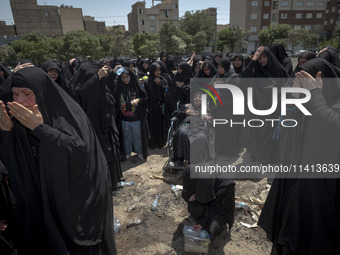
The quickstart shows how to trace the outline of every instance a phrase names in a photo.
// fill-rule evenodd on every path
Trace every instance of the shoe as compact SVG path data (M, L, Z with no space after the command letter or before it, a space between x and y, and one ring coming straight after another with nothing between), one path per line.
M145 162L145 160L142 154L138 154L137 156L141 161Z

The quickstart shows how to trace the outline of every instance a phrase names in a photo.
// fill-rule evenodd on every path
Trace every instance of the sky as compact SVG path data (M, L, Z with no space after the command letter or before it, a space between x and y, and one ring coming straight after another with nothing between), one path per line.
M46 5L59 6L62 4L67 5L71 5L75 8L82 8L83 15L95 17L95 21L105 21L106 26L121 25L125 25L126 29L128 28L127 14L131 12L131 6L138 1L143 1L141 0L37 0L38 5ZM179 0L179 17L183 16L186 11L193 11L206 9L210 7L217 8L217 24L229 24L229 12L230 0L216 0L212 1L202 0ZM7 25L12 25L14 23L9 0L1 0L0 17L0 21L5 21ZM146 8L150 8L152 5L152 0L145 0L146 4ZM161 2L154 2L156 4Z

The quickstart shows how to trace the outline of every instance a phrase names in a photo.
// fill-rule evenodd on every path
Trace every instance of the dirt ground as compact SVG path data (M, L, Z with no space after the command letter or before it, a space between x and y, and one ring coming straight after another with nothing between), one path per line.
M131 157L128 161L122 163L125 181L134 181L136 185L125 187L120 189L117 195L113 197L114 203L114 213L121 223L121 230L116 236L117 251L119 255L160 255L189 254L184 252L184 238L182 232L183 227L186 223L190 225L186 204L181 196L175 197L171 191L169 183L176 184L182 184L182 179L181 172L164 172L162 168L167 159L167 154L166 149L149 151L150 156L146 162L142 162L135 156ZM266 234L260 227L250 228L245 227L241 223L247 223L251 225L255 223L250 213L240 209L235 212L235 223L230 234L225 230L211 243L209 253L214 255L227 254L252 254L269 254L271 249L271 242L266 238ZM267 182L266 178L261 180L242 180L236 181L236 197L240 197L246 201L250 201L250 197L260 198L261 191L266 190ZM160 196L158 209L155 212L150 210L151 205L157 194ZM140 218L143 223L127 228L126 225L130 222ZM151 179L151 175L162 176L167 180ZM243 156L247 159L247 153Z
M114 203L114 213L121 223L121 228L120 233L116 234L116 242L119 255L178 255L189 254L184 252L184 238L182 232L183 226L190 223L188 219L189 215L187 211L186 202L181 197L175 197L171 191L169 183L176 184L182 184L182 179L181 172L169 174L161 169L168 158L166 149L149 151L149 155L148 161L143 163L135 156L128 161L122 162L122 166L124 173L124 178L128 181L134 181L135 185L120 189L118 195L113 197ZM260 227L248 228L242 225L241 222L252 225L256 222L252 219L252 214L241 209L235 211L235 223L230 234L225 230L211 243L210 247L209 254L214 255L220 255L224 254L231 255L261 255L270 254L271 248L271 242L266 238L266 234ZM267 187L267 179L257 180L236 180L236 197L241 197L243 200L250 201L251 196L259 200L261 194ZM160 196L159 207L155 212L150 210L151 205L157 194ZM142 220L142 224L126 228L126 224L137 219ZM150 179L150 175L162 176L166 178L167 182L157 179ZM245 154L242 157L245 164L249 163L249 155ZM297 58L291 58L293 63L294 69L297 64Z

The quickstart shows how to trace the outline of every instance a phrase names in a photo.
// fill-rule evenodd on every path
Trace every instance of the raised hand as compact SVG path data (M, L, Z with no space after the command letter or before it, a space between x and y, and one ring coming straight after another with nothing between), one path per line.
M30 129L30 130L34 130L35 128L41 124L43 124L43 119L37 105L33 105L33 112L22 105L16 102L9 102L8 105L9 110L10 108L10 113L23 125Z
M0 129L4 131L10 131L12 129L13 125L13 124L10 118L7 113L6 108L4 103L0 100Z

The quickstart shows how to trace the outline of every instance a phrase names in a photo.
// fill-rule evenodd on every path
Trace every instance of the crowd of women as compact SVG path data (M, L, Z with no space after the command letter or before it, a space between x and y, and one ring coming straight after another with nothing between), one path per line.
M188 203L188 210L196 221L195 230L205 228L211 235L212 240L228 224L231 229L234 219L234 200L235 184L232 179L190 179L189 164L205 163L211 159L210 149L227 162L240 153L241 148L246 148L253 161L285 164L340 163L340 137L337 129L340 125L340 62L338 53L333 47L327 47L319 53L305 52L298 59L298 64L295 69L283 46L279 44L273 44L268 47L262 46L247 59L237 53L224 57L220 54L203 58L193 55L189 61L177 61L173 55L161 52L158 60L139 59L138 68L131 62L117 59L110 63L90 62L78 57L63 64L53 58L38 68L28 59L19 60L12 74L5 65L0 64L0 162L2 191L0 195L1 208L0 213L1 249L11 254L18 250L24 254L116 254L115 240L112 225L112 198L122 177L121 161L128 160L135 153L142 162L147 160L149 150L166 146L171 117L177 116L181 123L175 135L173 162L185 167L183 177L184 188L183 197ZM340 226L340 184L338 179L303 179L298 176L289 179L283 175L274 180L259 223L273 243L272 254L334 254L339 250ZM272 106L272 89L288 86L302 87L311 91L311 100L306 106L313 116L307 118L294 108L287 114L302 121L297 128L283 129L270 125L255 129L236 126L216 127L213 149L204 123L210 123L212 119L229 119L233 117L233 100L231 92L227 90L218 91L224 107L216 107L210 102L207 116L201 113L202 94L192 81L203 78L213 89L216 84L232 84L244 90L251 86L253 90L253 106L262 111ZM276 111L266 118L274 119L280 117L280 112ZM246 118L254 117L253 113L246 112ZM293 83L288 77L296 77Z

